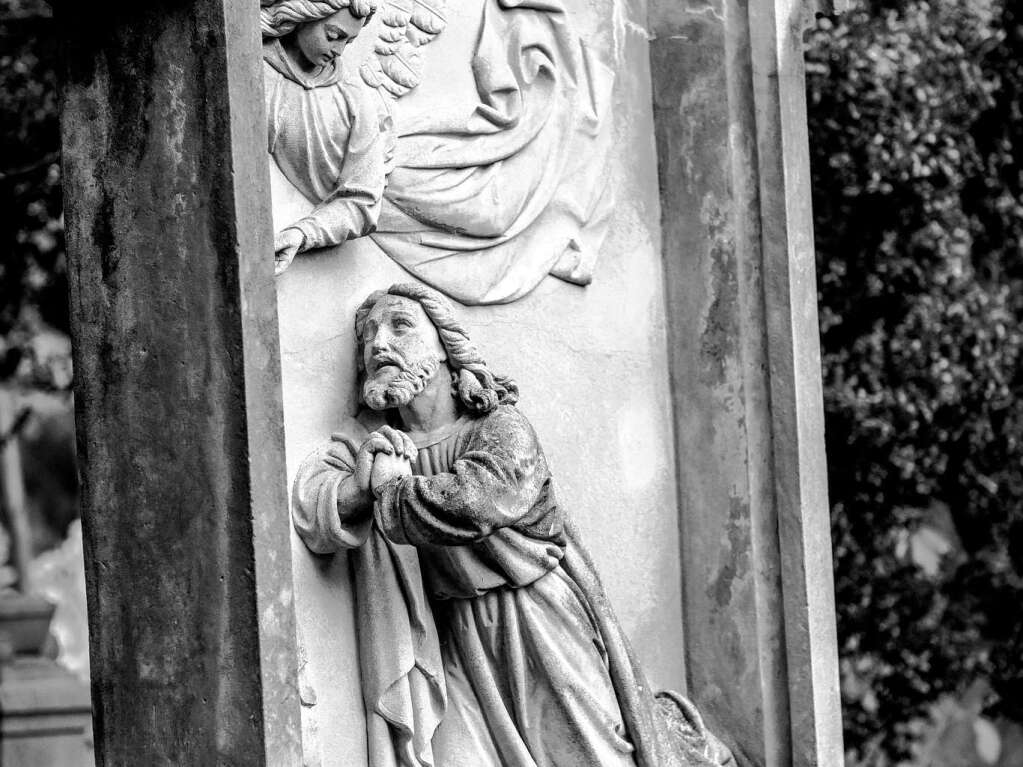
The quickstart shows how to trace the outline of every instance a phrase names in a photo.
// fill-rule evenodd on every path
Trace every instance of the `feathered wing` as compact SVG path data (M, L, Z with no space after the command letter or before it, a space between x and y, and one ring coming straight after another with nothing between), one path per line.
M417 47L427 44L443 31L446 25L446 6L444 0L434 0L434 2L425 2L421 0L397 0L396 5L404 5L409 15L408 38L412 44Z
M421 82L422 67L418 48L431 42L442 32L446 25L444 0L389 0L382 9L380 30L373 54L360 68L360 74L367 84L396 99L406 94Z

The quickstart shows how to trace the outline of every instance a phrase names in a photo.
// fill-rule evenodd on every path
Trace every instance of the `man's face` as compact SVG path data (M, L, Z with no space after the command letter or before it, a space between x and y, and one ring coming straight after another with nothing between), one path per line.
M343 8L333 14L317 21L304 24L295 31L297 47L311 65L319 67L327 65L342 53L349 42L355 39L363 27L365 20L354 17L348 8Z
M387 295L378 301L367 316L363 326L362 352L366 375L363 391L364 400L373 410L405 406L424 389L447 356L437 330L418 302L404 297Z

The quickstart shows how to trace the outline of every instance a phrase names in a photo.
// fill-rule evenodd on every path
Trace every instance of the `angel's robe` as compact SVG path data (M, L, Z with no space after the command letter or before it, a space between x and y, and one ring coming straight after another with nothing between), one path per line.
M411 98L426 107L399 106L395 168L388 181L379 226L372 238L384 252L417 278L465 304L507 303L532 291L547 274L584 286L591 281L596 258L614 210L609 161L614 54L598 39L580 39L563 0L484 0L466 82L424 81ZM422 55L433 56L453 31L448 29Z
M386 165L389 148L388 116L378 94L355 75L348 75L339 58L312 74L303 73L286 54L278 38L263 42L264 79L268 124L268 150L283 174L315 207L305 217L287 225L301 230L305 239L301 250L326 247L369 234L376 229L386 178Z
M371 517L349 518L337 509L338 487L351 471L359 440L343 433L305 460L296 479L294 521L301 536L314 552L379 545L376 536L387 540L396 551L415 547L422 576L408 572L396 579L406 585L421 583L428 594L439 644L447 702L442 722L432 738L432 764L442 767L699 767L727 764L727 752L704 728L688 702L678 732L671 734L615 619L591 563L557 501L550 472L532 426L513 406L502 406L486 416L463 418L420 444L413 475L384 485ZM380 652L382 632L373 622L396 623L386 616L385 595L359 588L361 558L355 564L360 652ZM415 569L411 559L377 558L377 566ZM363 682L373 687L378 667L368 669L363 657ZM412 598L413 624L422 625L421 604ZM366 700L370 713L380 710L376 698ZM402 636L382 640L402 647Z

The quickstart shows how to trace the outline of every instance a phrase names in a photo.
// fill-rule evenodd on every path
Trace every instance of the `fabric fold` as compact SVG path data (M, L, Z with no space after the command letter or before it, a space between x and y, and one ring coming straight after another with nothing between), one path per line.
M342 484L353 473L357 448L369 433L361 423L353 422L308 456L299 467L294 485L292 519L299 535L312 552L325 553L350 548L349 561L354 589L359 662L367 721L369 767L439 767L434 758L431 741L442 719L446 704L444 674L437 631L427 597L416 549L388 541L373 523L371 514L342 520L337 507Z
M608 111L615 74L605 57L577 37L560 2L539 0L486 0L471 66L478 101L468 113L448 114L441 107L424 123L397 139L395 168L389 177L377 231L370 236L389 256L417 278L466 304L507 303L528 294L548 273L579 284L590 282L596 255L605 234L613 200L605 161L610 147Z

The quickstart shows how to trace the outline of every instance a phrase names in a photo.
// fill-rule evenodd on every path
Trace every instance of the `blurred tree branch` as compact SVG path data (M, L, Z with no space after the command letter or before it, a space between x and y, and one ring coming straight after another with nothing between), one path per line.
M54 151L47 154L35 161L26 165L5 170L0 170L0 182L8 182L17 180L30 175L42 169L59 162L60 156L60 151Z
M26 22L48 21L53 19L52 13L41 9L36 10L24 11L14 11L0 12L0 24L14 24Z

